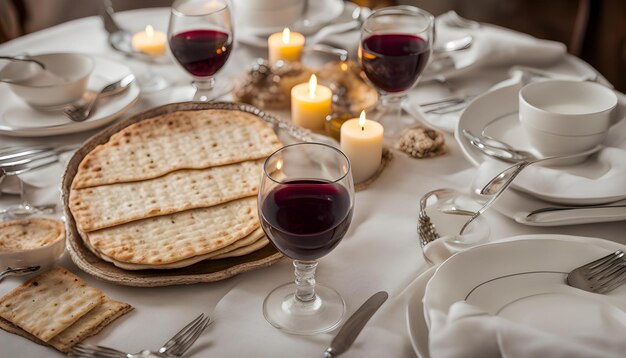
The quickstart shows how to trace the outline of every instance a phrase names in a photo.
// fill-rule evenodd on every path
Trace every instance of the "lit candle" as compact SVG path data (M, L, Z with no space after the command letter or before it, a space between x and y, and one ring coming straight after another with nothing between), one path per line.
M326 117L331 113L331 105L332 91L327 87L322 85L318 85L316 76L312 75L309 82L296 85L291 89L291 110L292 120L296 125L313 130L324 130Z
M382 144L384 131L383 127L380 123L366 119L363 110L360 117L346 121L341 127L340 143L342 151L347 155L350 160L353 178L355 183L363 182L375 174L380 164L382 156Z
M141 32L135 33L132 37L131 43L134 50L145 53L154 56L164 55L166 48L166 36L164 32L155 31L151 25L146 25L145 31Z
M287 28L285 28L282 33L274 33L268 38L269 60L270 63L274 63L280 60L292 62L300 60L305 40L304 36L301 34L296 32L292 32Z

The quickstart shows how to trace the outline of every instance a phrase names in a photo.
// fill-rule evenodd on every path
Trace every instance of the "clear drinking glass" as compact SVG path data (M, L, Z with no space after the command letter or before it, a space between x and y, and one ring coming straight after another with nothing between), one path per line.
M277 151L266 160L260 187L258 203L262 228L277 249L293 260L296 278L294 283L287 283L273 290L265 299L263 309L265 317L273 326L292 334L315 334L331 330L339 324L345 312L345 302L334 289L315 283L316 260L332 251L339 243L347 231L351 221L354 202L354 190L349 160L339 149L320 143L298 143L283 148Z
M232 50L234 40L233 25L230 2L226 0L177 0L172 5L168 31L168 39L171 52L179 65L193 77L192 83L196 90L193 101L211 101L229 92L231 88L225 85L217 85L214 76L221 69L228 59Z
M407 102L407 91L416 85L431 56L434 37L434 17L429 13L414 6L394 6L376 10L366 19L361 28L361 37L359 51L359 60L363 70L372 85L379 91L380 97L379 102L374 110L367 116L382 123L385 129L385 137L393 138L404 128L409 126L415 122L415 111L411 110Z

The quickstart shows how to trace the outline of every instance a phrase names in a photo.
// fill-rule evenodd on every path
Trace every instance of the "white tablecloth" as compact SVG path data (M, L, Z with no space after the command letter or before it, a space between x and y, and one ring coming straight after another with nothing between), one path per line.
M405 289L427 266L422 256L415 229L419 197L427 191L441 187L450 187L465 190L477 171L464 159L452 136L446 135L450 154L434 159L416 160L397 153L394 160L378 180L366 190L357 194L353 221L348 234L333 252L321 259L317 274L318 281L333 287L345 298L349 315L369 296L379 290L389 291L389 299L366 327L345 357L413 357L405 316L408 293ZM274 266L215 283L157 288L134 288L114 285L94 279L81 271L65 256L60 263L112 297L132 304L136 309L115 322L101 333L86 341L133 352L146 348L157 348L176 331L201 312L210 312L216 320L190 351L189 356L235 357L260 356L267 357L320 356L333 337L333 333L304 337L285 334L272 327L263 317L262 304L266 294L277 286L294 278L291 260L284 260ZM145 71L145 63L126 58L110 49L99 18L92 17L78 20L23 37L0 46L0 54L78 51L122 61L138 72ZM531 233L556 233L597 237L625 243L624 222L550 228L537 228L520 225L494 211L488 211L485 216L491 227L492 239ZM419 85L410 96L419 102L446 96L450 88L477 94L507 76L505 68L475 74L447 84L448 88L434 83ZM130 113L134 113L156 105L190 99L189 79L183 71L171 63L152 67L175 84L173 88L154 94L143 95ZM0 330L0 357L45 357L60 356L57 352ZM164 32L167 27L168 9L152 9L120 13L117 20L136 30L150 23ZM255 57L265 56L264 52L238 45L224 69L218 74L218 82L239 77ZM21 139L0 136L0 146L18 143L23 144L45 141L79 143L95 132L89 132L59 138ZM19 278L10 278L0 283L0 295L5 294L24 280ZM5 195L0 198L0 206L5 206L16 199Z

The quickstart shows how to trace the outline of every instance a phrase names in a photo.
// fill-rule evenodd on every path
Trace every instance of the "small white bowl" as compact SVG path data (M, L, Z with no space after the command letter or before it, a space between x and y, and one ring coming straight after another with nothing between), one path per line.
M43 269L53 266L61 257L65 250L66 234L65 236L65 228L62 235L55 241L45 246L25 250L8 252L0 252L0 270L3 270L9 267L13 268L33 266L39 266Z
M46 69L36 76L20 82L8 84L12 91L32 107L40 109L49 109L71 103L81 98L87 88L88 81L94 67L94 61L88 56L75 53L51 53L31 57L45 64ZM10 72L12 64L8 64L3 71Z
M519 116L521 125L525 130L532 145L544 155L564 155L573 154L590 149L602 142L608 132L611 122L611 113L617 105L618 99L612 90L599 84L590 82L568 81L548 81L531 83L522 88L519 93Z

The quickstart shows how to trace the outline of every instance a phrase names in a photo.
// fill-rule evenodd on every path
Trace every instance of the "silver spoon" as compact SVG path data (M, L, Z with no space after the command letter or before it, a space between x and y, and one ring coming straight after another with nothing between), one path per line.
M451 52L463 50L467 49L471 47L473 43L473 38L470 34L461 38L454 40L449 41L439 46L434 46L433 51L435 54Z
M10 267L0 273L0 281L2 281L5 277L12 276L19 276L24 275L38 271L40 268L40 266L26 266L28 267L10 268Z
M30 66L27 68L23 68L22 71L17 71L10 77L2 77L7 75L4 70L0 72L0 82L10 83L14 83L23 81L28 79L36 75L37 73L46 69L45 65L41 62L37 60L27 57L0 56L0 59L15 62L24 62L30 64L35 64L38 68L37 72L33 72L34 68Z
M589 155L598 151L603 147L600 145L586 151L570 155L560 156L554 156L527 161L523 161L515 164L507 168L501 172L492 179L481 189L480 194L485 195L492 196L479 210L475 212L463 226L458 235L462 235L471 222L472 222L492 205L506 190L512 183L515 178L527 167L533 164L546 161L554 160L569 159Z

